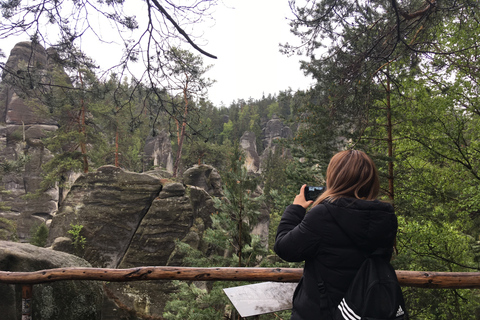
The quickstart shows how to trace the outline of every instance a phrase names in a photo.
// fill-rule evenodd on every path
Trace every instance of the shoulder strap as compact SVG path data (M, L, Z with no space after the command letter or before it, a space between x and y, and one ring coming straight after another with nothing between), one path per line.
M317 287L319 292L320 304L320 309L323 315L324 314L328 314L330 319L334 319L333 318L332 308L329 297L327 293L326 287L320 272L320 271L317 266L317 270L315 270L315 275L317 283Z

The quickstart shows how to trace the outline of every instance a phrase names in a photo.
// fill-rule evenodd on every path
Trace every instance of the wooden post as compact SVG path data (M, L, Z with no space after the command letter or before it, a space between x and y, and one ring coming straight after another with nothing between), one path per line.
M32 296L32 292L33 286L30 284L25 284L23 285L22 286L22 316L21 320L32 320L32 303L33 301Z

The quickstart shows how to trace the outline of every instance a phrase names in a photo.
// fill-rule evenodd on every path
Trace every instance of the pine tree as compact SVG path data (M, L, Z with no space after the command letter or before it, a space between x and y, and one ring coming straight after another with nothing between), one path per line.
M184 260L189 266L216 267L252 267L257 265L266 254L266 249L257 235L253 235L252 231L258 220L264 197L256 192L259 182L258 178L248 173L244 165L245 158L237 143L230 157L229 169L222 173L222 178L224 185L224 197L214 199L217 210L212 216L212 228L206 230L203 238L208 247L208 254L193 249L186 244L182 243L177 244L179 250L188 253ZM216 282L202 289L193 284L176 282L178 289L177 293L171 295L171 301L167 303L164 318L169 319L234 319L234 312L231 306L226 308L228 301L221 288L240 285L238 282ZM181 303L177 302L181 299Z

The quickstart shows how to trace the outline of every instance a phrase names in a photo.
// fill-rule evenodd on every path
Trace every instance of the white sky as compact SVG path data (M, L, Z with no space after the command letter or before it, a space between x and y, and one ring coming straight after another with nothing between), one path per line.
M214 59L204 56L204 65L213 65L206 77L217 81L208 91L208 97L216 106L220 106L222 102L227 107L233 100L250 98L259 99L264 95L276 94L280 91L290 88L294 90L309 88L313 81L310 77L305 77L299 67L300 56L287 57L279 52L279 44L287 42L298 43L297 39L290 33L287 17L292 17L287 0L225 0L216 7L213 17L216 23L210 22L204 26L203 36L207 41L198 44L204 50L218 57ZM96 47L90 50L84 47L88 41L82 39L84 50L104 68L112 64L114 52ZM15 44L20 41L29 40L24 38L2 40L1 47L7 56ZM192 52L199 54L192 47Z
M294 90L307 88L312 82L311 78L304 76L301 70L298 56L287 57L279 52L279 43L296 43L296 39L290 32L287 18L292 16L287 0L225 0L226 5L235 9L229 9L220 5L215 15L216 25L209 30L205 30L205 35L209 42L203 49L217 56L217 61L209 58L204 59L204 63L215 65L207 76L218 81L209 91L210 100L217 106L222 101L227 105L234 100L241 98L246 100L251 97L255 99L260 99L262 95L275 94L290 87Z

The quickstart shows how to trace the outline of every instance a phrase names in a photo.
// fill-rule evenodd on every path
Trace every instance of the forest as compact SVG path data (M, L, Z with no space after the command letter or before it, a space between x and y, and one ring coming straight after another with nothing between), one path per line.
M298 46L282 44L284 54L302 54L305 58L300 68L315 79L315 85L304 91L285 90L265 96L261 99L235 100L228 106L215 106L208 99L209 80L203 77L207 67L203 59L211 54L201 51L182 28L180 16L190 9L188 17L205 15L217 1L198 0L185 7L168 2L147 1L152 26L144 37L151 41L146 49L134 41L126 42L124 61L106 77L97 72L90 59L76 49L75 42L83 33L78 24L67 24L49 0L39 1L49 21L42 20L39 7L18 1L1 0L2 19L0 23L0 39L22 28L30 32L31 41L45 45L40 26L48 22L58 27L57 62L67 74L53 68L47 72L33 67L17 73L1 63L2 81L22 88L25 99L42 102L40 110L57 120L58 130L42 142L55 156L44 168L43 189L60 182L69 171L86 172L109 163L137 173L146 171L142 157L145 139L164 130L169 132L175 156L173 174L199 163L211 164L221 173L226 201L216 199L218 214L212 217L214 227L206 233L206 241L213 247L209 257L179 242L179 249L188 251L191 266L302 266L278 261L271 248L276 226L284 209L293 199L302 184L323 185L326 166L333 153L348 148L362 149L375 160L381 176L382 200L393 202L398 218L397 252L392 263L397 270L471 272L480 270L480 103L479 99L480 59L478 36L480 31L478 2L469 0L353 1L310 0L289 2L295 17L290 23L291 29L301 42ZM432 289L403 288L411 319L479 319L478 290ZM179 288L163 317L167 319L219 319L224 317L226 300L217 282L205 290L186 283L178 283ZM275 115L292 129L293 137L280 141L261 171L254 174L246 172L238 142L245 131L256 133L258 153L262 151L262 127ZM261 208L267 208L270 216L270 245L267 249L250 233ZM147 66L141 78L126 74L128 62L143 58ZM104 16L125 28L136 28L135 21L125 15L109 13ZM2 173L18 169L27 158L1 164ZM107 2L101 10L114 10L124 2ZM287 312L262 317L266 319L288 319ZM174 41L182 41L192 46L180 48ZM86 4L79 3L76 10L82 10ZM73 14L69 20L82 18Z

